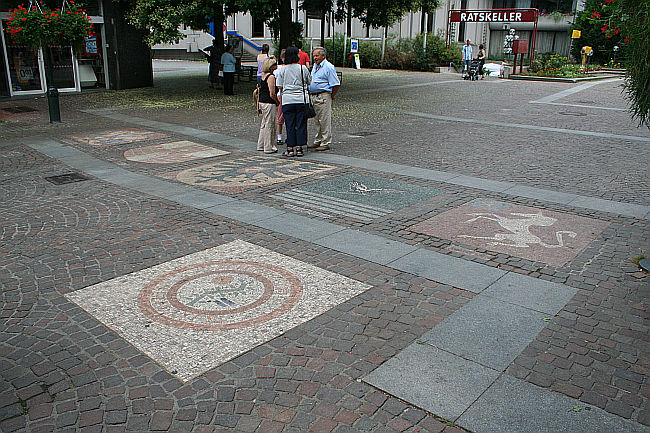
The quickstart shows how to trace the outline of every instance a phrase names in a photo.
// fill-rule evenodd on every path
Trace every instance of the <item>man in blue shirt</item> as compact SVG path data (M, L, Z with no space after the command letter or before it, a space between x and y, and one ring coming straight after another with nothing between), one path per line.
M472 57L472 51L471 40L468 39L462 49L463 71L463 72L468 73L470 68Z
M314 119L316 123L317 132L313 143L306 146L319 151L329 151L332 138L331 129L331 119L332 101L335 97L340 85L334 65L326 60L326 50L320 46L314 49L312 58L314 62L312 70L312 79L309 90L316 114Z

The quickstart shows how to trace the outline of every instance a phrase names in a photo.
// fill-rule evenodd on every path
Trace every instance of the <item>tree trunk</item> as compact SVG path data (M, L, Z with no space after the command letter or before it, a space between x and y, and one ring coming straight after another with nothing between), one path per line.
M280 26L279 45L279 49L288 48L292 43L291 39L292 17L291 4L291 0L280 0L279 11Z
M320 34L321 32L320 42L320 46L323 47L325 46L325 36L326 16L326 12L323 8L323 10L321 13L321 27Z
M347 48L348 40L351 39L352 27L352 17L351 10L350 6L348 6L347 15L347 19L346 38L344 38L343 61L343 66L346 66L348 64L348 60L346 58L347 52Z
M384 27L382 32L381 49L381 64L383 68L385 53L386 39L388 27Z
M214 6L213 13L214 36L216 40L216 46L217 52L216 54L219 59L219 63L225 44L223 28L225 22L225 18L222 5Z
M225 45L224 31L223 30L225 22L225 18L223 9L223 5L216 5L213 9L213 20L215 44L213 45L214 49L211 53L211 67L214 68L214 74L216 75L214 84L218 87L221 86L221 79L219 76L219 72L221 69L221 57L224 51Z

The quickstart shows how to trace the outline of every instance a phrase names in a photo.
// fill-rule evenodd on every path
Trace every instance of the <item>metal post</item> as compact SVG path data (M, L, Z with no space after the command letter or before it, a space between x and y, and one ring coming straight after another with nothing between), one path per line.
M45 58L46 72L47 90L46 94L50 119L50 123L54 124L61 122L59 103L59 93L53 82L53 63L50 48L49 46L42 47Z

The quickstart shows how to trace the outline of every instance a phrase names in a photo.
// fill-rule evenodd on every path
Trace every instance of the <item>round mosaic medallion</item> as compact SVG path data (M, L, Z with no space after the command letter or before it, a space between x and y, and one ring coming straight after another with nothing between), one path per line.
M178 268L157 277L144 286L138 297L138 306L147 317L157 322L182 329L203 330L226 330L256 325L278 317L292 309L301 298L304 288L298 277L286 270L273 265L249 261L211 261Z

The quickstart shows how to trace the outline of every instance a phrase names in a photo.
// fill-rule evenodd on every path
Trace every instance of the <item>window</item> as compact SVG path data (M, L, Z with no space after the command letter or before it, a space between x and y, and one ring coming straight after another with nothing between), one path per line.
M264 30L265 24L263 19L255 17L253 17L252 20L252 37L255 38L263 38L264 36Z

